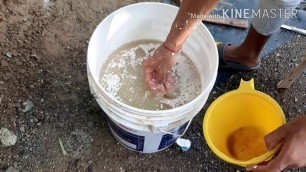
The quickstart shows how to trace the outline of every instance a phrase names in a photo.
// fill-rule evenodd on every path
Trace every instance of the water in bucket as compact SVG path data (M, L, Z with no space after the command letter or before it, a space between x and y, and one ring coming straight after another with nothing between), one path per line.
M100 82L104 89L118 100L128 105L138 108L148 110L165 110L181 106L191 101L199 95L201 91L201 78L197 69L193 63L184 53L180 53L177 63L173 69L173 74L176 81L175 87L175 91L177 95L175 98L167 98L149 91L145 83L145 79L142 65L142 61L153 54L156 49L161 45L161 42L153 40L139 40L125 44L116 50L111 54L103 65L100 76Z

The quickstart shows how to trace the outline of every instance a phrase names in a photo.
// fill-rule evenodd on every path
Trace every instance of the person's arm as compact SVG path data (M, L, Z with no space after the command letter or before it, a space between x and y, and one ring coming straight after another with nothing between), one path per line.
M183 0L182 4L176 17L173 23L170 31L164 43L156 50L154 54L143 62L143 67L145 72L146 80L147 84L151 90L157 93L167 94L169 96L174 95L172 94L175 82L173 78L171 69L176 62L176 58L184 43L187 38L192 32L196 27L196 26L202 19L192 18L192 15L206 15L218 4L219 0Z
M201 16L207 15L213 10L220 0L183 0L183 1L180 8L178 13L173 23L170 31L166 40L165 41L165 45L170 49L174 51L179 51L183 45L188 36L190 35L195 28L196 25L200 22L201 22L201 18L192 18L192 15Z

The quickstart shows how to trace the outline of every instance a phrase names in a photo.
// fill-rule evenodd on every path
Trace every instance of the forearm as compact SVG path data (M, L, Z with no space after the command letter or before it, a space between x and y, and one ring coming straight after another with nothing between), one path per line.
M191 14L201 14L205 15L207 14L218 4L219 0L183 0L183 1L180 8L178 13L172 25L171 29L165 42L165 45L169 48L175 51L176 51L180 50L188 36L190 35L195 28L198 23L201 22L201 19L193 18L192 19Z

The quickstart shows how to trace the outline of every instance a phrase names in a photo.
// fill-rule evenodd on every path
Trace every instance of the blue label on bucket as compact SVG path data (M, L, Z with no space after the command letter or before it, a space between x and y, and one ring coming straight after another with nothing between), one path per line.
M143 151L144 147L145 136L139 136L128 132L122 129L113 122L112 120L108 119L108 122L109 126L114 133L122 139L122 140L119 140L122 144L130 148L131 149L138 151ZM122 141L123 139L125 141Z
M189 122L185 123L184 125L179 128L170 132L174 134L175 135L169 134L163 135L161 142L158 149L159 150L163 149L171 145L176 141L178 137L177 135L181 135L185 130Z

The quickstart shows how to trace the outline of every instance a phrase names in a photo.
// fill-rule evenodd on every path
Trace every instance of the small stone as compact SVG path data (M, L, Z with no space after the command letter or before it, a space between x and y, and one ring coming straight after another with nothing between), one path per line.
M29 112L31 109L32 111L32 109L34 106L33 102L30 100L28 100L24 102L23 105L25 108L24 107L23 112Z
M34 120L32 119L30 119L30 121L32 124Z
M16 108L20 108L22 106L18 103L16 103L15 106Z
M12 53L13 56L17 56L18 54L19 53L15 50L13 50Z
M17 59L15 61L16 65L20 66L21 65L24 63L22 62Z
M25 69L20 69L19 72L23 74L27 72L26 71Z
M3 85L4 83L4 81L0 81L0 85Z
M31 54L31 57L35 58L36 60L40 60L41 58L36 54Z
M25 131L25 127L21 126L23 127L20 127L20 131L24 133Z
M88 121L90 122L87 122L87 126L90 128L91 128L95 125L94 124L92 121Z
M9 65L9 63L5 60L1 60L1 66L4 67L8 67Z
M40 126L41 124L42 123L37 123L37 126Z
M3 77L3 80L6 81L11 79L13 75L13 74L7 72Z
M31 83L30 88L35 88L33 84L32 85Z
M16 162L14 162L13 167L16 168L18 167L18 163Z
M119 171L120 172L125 172L125 171L122 166L121 168L120 166Z
M8 58L12 58L12 52L7 52L6 55Z
M2 103L4 96L5 95L1 95L0 98L0 105Z
M13 166L11 166L4 172L18 172L17 168L16 170Z
M94 170L93 171L93 166L94 165L90 164L87 169L88 172L93 172Z
M0 139L1 143L5 146L10 146L15 145L15 144L17 141L17 136L12 132L5 128L1 128L0 131Z
M31 62L30 63L30 67L35 67L35 64Z

